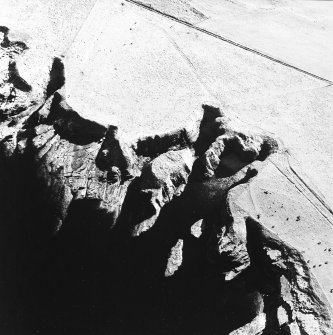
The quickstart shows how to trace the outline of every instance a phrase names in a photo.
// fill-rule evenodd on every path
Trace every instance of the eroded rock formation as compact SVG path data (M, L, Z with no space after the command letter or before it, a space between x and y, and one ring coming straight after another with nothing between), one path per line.
M41 84L26 81L16 65L16 59L28 48L24 43L9 40L8 28L2 27L1 57L4 62L0 87L1 117L0 131L1 195L2 210L0 214L5 275L5 284L13 285L5 299L4 332L16 334L34 333L51 334L272 334L330 334L332 330L331 308L321 287L301 253L274 233L256 217L250 215L239 206L238 198L269 162L270 157L283 157L283 147L270 135L237 129L217 104L203 104L197 120L167 133L130 138L116 125L99 123L84 117L66 101L66 69L60 56L46 63L48 75ZM17 325L10 311L19 307L22 319ZM5 252L16 256L4 256Z

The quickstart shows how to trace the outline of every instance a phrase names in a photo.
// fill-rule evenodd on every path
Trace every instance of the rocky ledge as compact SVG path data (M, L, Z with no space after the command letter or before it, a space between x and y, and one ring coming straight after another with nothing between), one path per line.
M44 65L45 71L33 82L26 81L18 63L28 46L25 42L11 40L9 27L2 27L1 58L3 62L0 86L0 164L1 230L2 304L1 328L4 334L281 334L299 335L332 334L332 320L330 267L333 263L329 235L319 230L316 241L306 233L309 226L332 220L332 214L297 174L290 172L287 150L273 135L247 128L241 123L229 117L216 102L203 102L189 122L176 125L164 131L151 126L147 136L128 134L121 123L100 122L72 104L73 98L66 93L67 73L66 62L63 57L46 58ZM323 253L313 260L308 257L317 248L321 248Z

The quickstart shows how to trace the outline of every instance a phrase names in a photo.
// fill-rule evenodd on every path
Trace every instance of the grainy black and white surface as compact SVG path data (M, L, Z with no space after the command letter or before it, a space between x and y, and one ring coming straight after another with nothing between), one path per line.
M118 0L46 1L0 0L0 335L144 334L309 335L332 335L333 273L333 206L332 68L333 1L280 1Z

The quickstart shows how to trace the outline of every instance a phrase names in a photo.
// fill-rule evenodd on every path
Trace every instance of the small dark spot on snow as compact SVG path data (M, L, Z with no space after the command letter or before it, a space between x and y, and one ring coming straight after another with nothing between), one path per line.
M260 219L260 214L257 214L257 218Z
M323 266L321 265L323 264L319 264L319 267Z
M296 221L300 221L300 216L297 216Z
M315 266L317 265L313 265L313 268L317 267Z
M289 218L286 218L286 221L289 221Z
M319 245L322 243L320 242L316 243Z
M275 226L272 226L273 229Z
M264 191L265 194L268 194L268 191Z

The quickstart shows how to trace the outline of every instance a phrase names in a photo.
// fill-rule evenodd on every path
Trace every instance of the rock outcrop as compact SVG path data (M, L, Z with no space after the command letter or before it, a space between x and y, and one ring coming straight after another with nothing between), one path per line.
M4 299L4 320L1 326L4 333L21 334L35 333L50 334L252 334L329 335L332 331L332 307L323 288L324 277L315 276L306 257L264 222L242 203L242 196L248 192L258 176L271 178L267 168L273 165L274 160L283 161L287 155L283 146L272 134L246 129L226 115L221 105L203 102L193 121L161 133L157 128L155 134L131 136L117 124L98 121L72 106L66 90L66 62L61 56L45 60L44 72L36 82L28 82L17 65L18 59L29 47L24 42L10 41L9 28L0 27L2 35L1 48L2 71L0 85L0 182L2 250L5 286L10 288ZM21 308L23 321L17 326L10 310ZM270 207L264 210L265 217L277 212ZM202 13L192 10L191 15L202 17ZM294 215L298 209L294 208L288 215Z

